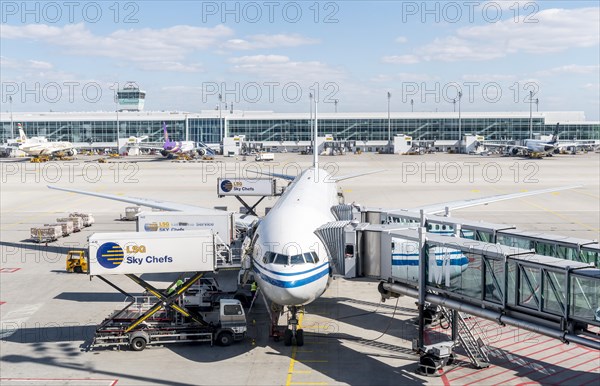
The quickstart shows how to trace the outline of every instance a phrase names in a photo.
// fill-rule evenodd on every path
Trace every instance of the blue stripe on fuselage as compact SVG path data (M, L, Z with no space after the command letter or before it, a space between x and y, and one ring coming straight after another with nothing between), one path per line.
M260 275L261 279L268 283L281 288L295 288L303 286L311 283L315 281L328 274L329 270L327 264L322 265L325 269L311 276L304 278L296 280L286 281L276 279L270 276L267 273L261 272L255 265L254 270L255 272ZM298 276L302 273L291 274L293 273L289 273L285 276ZM267 271L280 275L282 274L275 272L267 270Z
M279 272L271 270L265 267L260 264L255 260L254 259L253 264L268 272L281 276L293 276L305 274L319 269L329 265L327 262L323 263L323 264L314 268L306 270L307 271L297 272L288 273L284 272Z
M419 262L418 258L416 259L392 259L392 266L418 266ZM463 257L461 258L453 258L449 260L449 265L454 266L459 266L468 265L468 257ZM443 259L436 259L437 266L441 266L445 264ZM393 255L396 256L398 255Z

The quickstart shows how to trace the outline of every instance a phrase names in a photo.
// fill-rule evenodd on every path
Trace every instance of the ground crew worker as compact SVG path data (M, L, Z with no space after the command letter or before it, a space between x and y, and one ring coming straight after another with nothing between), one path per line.
M258 289L256 281L253 281L251 285L251 290L252 298L254 299L256 295L257 289Z

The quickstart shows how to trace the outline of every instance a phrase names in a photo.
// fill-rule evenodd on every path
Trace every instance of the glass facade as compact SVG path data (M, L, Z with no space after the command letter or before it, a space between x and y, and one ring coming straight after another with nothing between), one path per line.
M171 119L158 119L149 115L147 120L143 115L135 118L128 117L119 119L119 134L122 139L131 136L148 136L150 142L163 142L162 122L167 123L170 139L177 140L184 140L187 125L190 140L208 143L219 143L221 129L230 136L245 135L247 141L258 141L288 142L311 141L311 123L309 119L286 118L266 119L253 119L230 117L220 119L197 117L187 119L180 114L175 114ZM17 134L16 129L17 122L22 124L28 136L45 136L51 141L92 142L115 142L117 135L117 117L104 120L55 120L14 120L14 134L11 134L11 122L3 117L1 139L4 142ZM346 118L342 116L338 119L319 119L319 132L323 134L332 134L336 140L355 141L388 141L388 119L382 118ZM454 140L458 138L459 123L457 118L412 118L408 119L390 119L389 126L392 138L395 134L404 134L412 136L416 140ZM520 140L530 138L529 119L520 117L508 118L489 118L463 118L460 123L462 133L483 135L487 140ZM569 124L560 124L560 138L566 140L600 140L600 123L587 123ZM548 135L554 131L555 124L545 124L545 118L533 118L533 132Z

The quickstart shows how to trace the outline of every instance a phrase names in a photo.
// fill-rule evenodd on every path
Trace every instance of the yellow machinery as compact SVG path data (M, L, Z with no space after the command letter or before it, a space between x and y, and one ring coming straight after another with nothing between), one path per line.
M46 155L39 155L31 158L30 161L32 163L37 163L48 162L50 159L51 158Z
M80 250L72 250L68 251L66 259L66 268L67 272L84 273L88 272L88 264L87 260L85 256L85 252Z

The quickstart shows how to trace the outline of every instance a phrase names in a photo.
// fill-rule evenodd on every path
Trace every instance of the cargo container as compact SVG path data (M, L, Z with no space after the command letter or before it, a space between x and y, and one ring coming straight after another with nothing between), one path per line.
M84 227L88 227L92 225L95 221L94 217L90 214L75 212L69 214L69 217L78 217L82 219Z
M61 237L63 232L62 228L59 224L55 226L33 227L31 229L31 236L30 240L40 243L57 241L56 240Z
M62 222L51 224L44 224L44 226L60 226L62 230L62 236L65 237L73 233L73 224L72 220L67 222Z
M73 225L73 232L79 232L84 227L82 218L78 217L65 217L63 218L58 218L57 217L56 222L60 223L65 222L71 222Z

